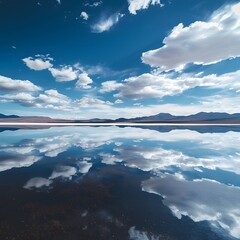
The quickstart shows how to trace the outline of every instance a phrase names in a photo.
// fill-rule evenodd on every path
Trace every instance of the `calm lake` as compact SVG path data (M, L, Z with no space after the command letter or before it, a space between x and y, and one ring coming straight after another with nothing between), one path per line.
M0 239L29 240L47 239L56 240L100 239L165 240L191 240L240 239L240 127L192 127L188 129L184 127L95 127L54 127L47 129L12 129L0 128Z

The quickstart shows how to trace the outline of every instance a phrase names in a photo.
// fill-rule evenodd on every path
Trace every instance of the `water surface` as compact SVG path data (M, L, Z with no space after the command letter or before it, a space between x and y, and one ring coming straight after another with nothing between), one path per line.
M156 127L152 128L116 127L85 127L59 127L47 129L10 129L2 128L0 134L0 239L102 239L132 239L136 240L177 239L189 240L218 239L240 239L240 129L236 127L208 127L197 127L189 129Z

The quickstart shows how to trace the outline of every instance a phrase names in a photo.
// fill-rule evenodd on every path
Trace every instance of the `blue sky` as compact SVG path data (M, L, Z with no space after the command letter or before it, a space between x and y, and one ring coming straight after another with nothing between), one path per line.
M240 5L239 1L213 0L188 0L184 1L176 0L118 0L114 1L106 0L98 1L60 0L34 0L28 1L0 0L0 27L1 31L0 44L0 97L1 113L31 116L36 115L67 118L107 118L130 117L156 114L162 112L167 112L177 115L191 114L202 111L239 112L240 98L240 71L239 67L240 59Z

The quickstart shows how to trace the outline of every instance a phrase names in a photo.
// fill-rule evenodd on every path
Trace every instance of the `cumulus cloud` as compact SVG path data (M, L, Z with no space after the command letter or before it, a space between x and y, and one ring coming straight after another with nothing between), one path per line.
M101 85L101 89L98 91L101 93L103 93L115 91L121 88L124 85L121 83L116 82L118 81L105 81L107 82L103 82Z
M185 28L182 23L173 28L172 32L163 40L164 46L160 48L146 52L142 54L142 61L147 64L151 65L153 67L158 67L163 71L175 70L182 69L185 65L190 63L206 65L219 62L223 60L238 57L240 56L240 47L239 43L240 33L240 3L228 5L214 12L207 22L197 21Z
M93 83L92 79L89 77L87 73L81 73L80 75L79 73L78 80L76 83L76 88L79 88L88 89L92 87L88 85L92 83Z
M89 15L85 12L83 12L85 11L81 12L80 16L83 20L87 21L89 19Z
M146 9L151 5L158 5L162 6L161 2L159 1L161 0L128 0L129 5L128 9L130 13L135 15L137 11L144 9Z
M134 100L152 98L162 98L165 96L173 96L181 93L189 89L197 87L205 87L219 89L231 90L240 91L240 84L238 80L237 80L240 76L240 71L236 71L234 72L226 73L218 76L214 74L201 77L191 76L192 75L183 74L178 77L174 78L170 75L166 74L155 75L148 73L126 79L120 83L113 81L109 81L102 83L102 86L99 92L102 93L116 91L120 91L114 95L116 97L132 99Z
M71 66L65 66L63 67L58 69L56 68L49 68L49 70L54 78L55 78L57 82L73 81L74 80L78 77L78 71L74 70L73 69Z
M23 93L12 94L8 94L0 95L0 101L3 102L8 102L17 103L24 106L33 106L35 103L36 98L33 96L31 94L22 92Z
M102 18L96 23L91 26L91 28L92 32L97 33L101 33L107 31L109 31L113 26L119 22L119 20L125 15L118 13L117 13L108 17Z
M69 110L70 105L71 101L66 95L61 94L56 90L55 90L49 89L51 90L47 90L43 93L36 97L35 101L34 106L38 108L45 108L59 110Z
M54 65L51 64L51 62L53 59L48 56L50 55L44 56L46 55L37 55L33 58L34 57L29 57L22 59L26 66L33 70L39 71L42 70L50 68Z
M28 106L38 108L45 108L59 110L69 110L71 100L66 96L62 94L61 94L56 90L51 89L43 92L36 96L33 95L28 93L22 92L15 94L8 94L0 95L1 102L11 102L20 104L24 106Z
M18 92L22 91L27 92L31 92L40 91L41 89L41 88L35 85L31 82L27 80L16 80L6 77L0 75L0 91L13 91Z
M43 93L45 94L40 94L38 97L37 102L51 104L64 104L69 102L70 101L68 97L62 94L61 94L56 90L50 89L52 90L47 90Z
M180 218L183 216L187 216L196 222L203 221L208 221L213 224L218 224L232 236L238 238L240 237L240 231L239 227L240 221L240 215L239 211L240 205L239 198L240 200L240 188L238 187L228 186L214 181L206 180L187 181L176 176L166 174L162 174L161 177L155 177L143 182L142 186L144 191L160 195L164 198L163 203L170 208L172 212L176 217Z

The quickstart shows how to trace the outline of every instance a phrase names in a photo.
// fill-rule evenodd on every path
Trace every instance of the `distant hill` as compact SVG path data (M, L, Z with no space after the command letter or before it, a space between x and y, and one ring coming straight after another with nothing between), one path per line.
M15 115L8 115L0 114L0 118L19 118L19 116Z

